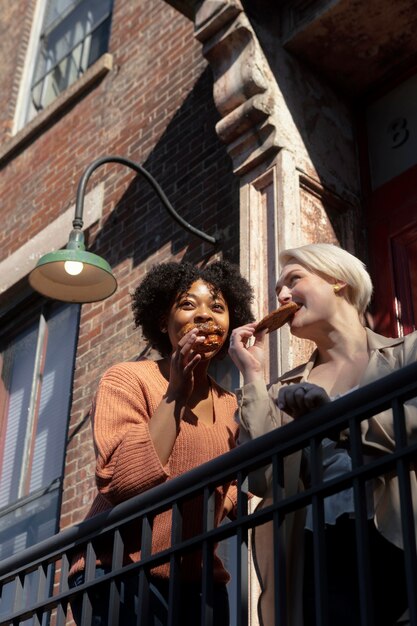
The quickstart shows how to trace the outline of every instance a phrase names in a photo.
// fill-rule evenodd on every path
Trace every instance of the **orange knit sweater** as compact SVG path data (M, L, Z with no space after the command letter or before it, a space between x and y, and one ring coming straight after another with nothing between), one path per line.
M92 412L94 441L96 453L96 481L99 492L87 516L91 517L108 509L115 505L179 475L235 447L238 427L234 417L237 406L235 396L212 381L214 412L214 424L209 426L199 421L190 410L186 410L176 441L167 464L162 466L149 433L148 423L167 390L168 384L155 362L145 361L121 363L110 368L100 381ZM202 530L202 497L197 497L183 508L183 539L189 538ZM152 550L153 554L170 546L171 516L168 510L155 518L153 529ZM183 556L181 571L183 579L195 581L201 578L201 554L194 553ZM215 525L221 521L226 494L236 505L236 489L234 485L227 484L217 488L215 502ZM139 539L135 533L127 542L127 562L140 560ZM226 582L230 578L219 557L214 555L214 582ZM70 576L84 569L84 556L78 555L71 568ZM152 572L155 577L169 578L169 564L156 567ZM102 547L102 552L97 555L102 566L110 565L111 552Z

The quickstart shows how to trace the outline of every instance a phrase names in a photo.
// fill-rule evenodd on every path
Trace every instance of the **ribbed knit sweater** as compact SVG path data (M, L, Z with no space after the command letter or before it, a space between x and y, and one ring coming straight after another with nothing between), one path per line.
M92 505L87 518L107 510L115 505L179 475L235 447L238 427L234 417L237 406L235 396L212 381L212 392L214 411L214 420L212 426L200 422L190 409L186 409L173 449L166 465L162 465L155 449L148 427L149 422L167 390L168 382L162 375L155 361L122 362L110 368L101 379L92 409L93 432L96 455L96 481L99 492ZM183 508L183 539L190 538L202 530L202 497L196 497ZM170 547L171 515L169 510L155 517L153 528L152 552L155 553ZM183 556L181 569L183 579L194 581L201 579L201 554L195 553ZM215 500L215 525L221 522L226 494L236 505L236 487L229 483L217 488ZM139 539L135 533L127 542L127 562L140 560ZM213 578L215 582L227 582L229 576L219 557L215 554ZM71 566L70 576L84 569L84 556L78 555ZM152 569L152 575L165 579L169 577L169 564ZM103 566L110 565L110 546L108 551L104 547L98 555L99 561Z

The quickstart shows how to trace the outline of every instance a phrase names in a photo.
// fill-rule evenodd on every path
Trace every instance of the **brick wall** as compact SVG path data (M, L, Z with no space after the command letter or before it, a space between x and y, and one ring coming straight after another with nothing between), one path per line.
M174 258L199 262L226 251L226 257L238 262L238 184L232 173L230 160L215 134L214 126L218 118L212 99L212 78L193 35L193 24L161 0L138 0L131 2L115 1L110 47L114 62L112 71L0 165L0 184L2 231L0 235L0 259L8 256L74 203L77 184L82 173L91 161L106 154L117 154L141 163L158 181L175 208L188 222L211 234L222 231L223 243L217 251L180 228L167 214L152 189L133 172L119 165L106 165L93 174L89 189L101 181L105 183L103 219L88 232L89 250L105 257L111 264L119 284L117 292L105 302L83 305L76 361L72 411L67 452L61 522L61 529L83 519L94 494L94 463L88 412L98 380L105 369L117 361L135 358L146 346L133 328L130 306L130 294L147 269L154 263ZM0 41L0 51L8 61L0 70L0 115L2 146L9 139L23 57L17 45L28 39L28 18L22 19L29 3L17 0L13 3L1 2L2 28L9 35Z

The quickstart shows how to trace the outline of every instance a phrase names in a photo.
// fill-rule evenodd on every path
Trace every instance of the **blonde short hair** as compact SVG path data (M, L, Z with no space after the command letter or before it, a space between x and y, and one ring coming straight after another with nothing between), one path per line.
M343 291L346 298L357 310L360 315L364 314L369 304L373 290L372 281L363 262L345 250L333 244L327 243L317 243L306 245L296 248L284 250L279 255L279 260L281 267L287 265L293 259L311 272L323 274L330 279L347 283L348 289Z

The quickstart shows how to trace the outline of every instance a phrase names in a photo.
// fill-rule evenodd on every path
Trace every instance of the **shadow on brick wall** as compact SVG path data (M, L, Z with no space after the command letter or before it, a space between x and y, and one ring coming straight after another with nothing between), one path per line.
M145 161L141 163L157 181L178 213L189 223L208 234L223 237L220 245L215 248L184 229L172 219L153 190L144 178L139 175L135 177L106 221L89 250L104 256L114 268L126 258L133 258L134 267L143 263L163 248L165 259L167 255L166 245L170 245L170 253L194 262L199 261L212 255L214 251L221 250L225 258L237 262L239 258L239 184L232 171L232 163L224 146L216 136L215 125L219 117L213 102L211 70L207 68L202 74L185 100L169 123ZM138 162L137 154L120 154Z

